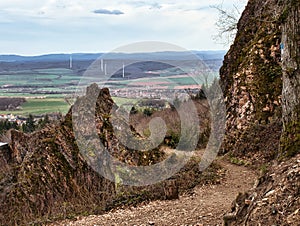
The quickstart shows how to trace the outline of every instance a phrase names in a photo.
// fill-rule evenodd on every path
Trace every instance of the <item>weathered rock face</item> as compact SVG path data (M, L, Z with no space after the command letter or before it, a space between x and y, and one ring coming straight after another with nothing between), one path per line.
M64 218L85 213L100 213L111 207L119 197L117 196L115 183L105 178L93 168L93 162L89 162L87 158L88 154L95 155L98 150L84 150L88 153L83 153L78 147L74 132L73 109L76 105L83 115L91 114L92 120L82 123L80 129L87 137L92 127L96 127L96 138L104 144L106 150L120 161L135 165L148 165L161 160L164 154L157 149L144 153L130 150L123 146L115 135L111 124L110 117L115 105L107 88L101 89L95 83L87 88L86 95L79 98L64 119L59 125L50 125L41 131L31 134L26 134L12 130L10 135L11 139L10 150L0 151L1 170L0 177L0 223L6 225L27 225L31 223L39 223L52 218ZM152 194L151 198L160 198L163 194L163 187L157 192ZM103 159L96 159L100 165Z
M11 135L10 154L6 155L3 168L5 170L0 172L0 219L1 225L27 225L40 222L46 219L70 217L75 214L90 213L99 213L104 211L108 203L112 201L115 194L115 185L94 171L87 163L78 149L73 133L70 112L62 123L56 126L49 126L41 131L31 134L26 134L16 131L11 131ZM98 115L110 110L112 101L110 95L100 98L106 107Z
M270 0L264 1L250 0L238 24L238 32L234 43L225 57L223 66L221 70L221 83L226 99L227 112L226 135L224 145L224 152L230 151L236 155L254 154L255 150L244 145L250 143L257 147L265 146L268 150L267 156L259 156L268 161L268 156L276 157L279 144L278 138L281 134L281 118L284 125L280 148L281 156L292 156L300 150L300 101L299 95L300 91L299 60L300 43L299 39L299 1L295 0L284 1L280 0ZM267 130L274 134L271 140L262 133ZM261 153L265 150L259 149ZM261 130L256 129L261 126ZM271 154L269 150L274 150Z
M90 149L94 143L101 141L108 153L120 162L136 166L148 166L162 161L165 157L165 153L157 148L150 151L136 151L125 147L116 135L112 124L111 113L117 109L107 89L99 89L98 85L94 84L87 88L86 95L78 98L74 106L82 113L77 118L72 116L77 113L71 109L62 122L57 125L50 125L41 131L30 134L26 134L12 130L10 148L0 150L0 225L40 225L48 220L63 219L85 214L98 214L121 205L132 205L148 200L177 198L178 194L197 185L215 181L218 177L217 172L219 167L213 166L203 173L199 171L199 159L193 159L175 175L172 176L172 180L163 181L152 185L139 187L122 185L118 179L120 174L112 173L109 167L105 167L111 174L113 180L108 180L99 173L96 167L106 165L105 159L101 155L102 149ZM88 144L84 150L79 150L74 127L78 123L75 119L81 120L80 131L86 136L94 139L87 139ZM123 133L136 135L135 130L126 124L121 118L117 118L119 124L122 128ZM123 170L129 179L135 179L134 175L129 175L128 171ZM94 126L96 133L95 137L89 132ZM170 155L170 161L176 161L176 155ZM86 120L85 115L90 115L92 120ZM142 137L134 136L138 139L143 139Z
M291 156L300 152L300 2L296 0L288 0L284 12L285 17L283 21L282 30L282 42L284 47L282 56L283 60L282 64L283 68L283 93L282 97L283 101L283 117L284 129L281 141L281 156Z
M225 225L285 225L299 225L300 217L300 204L299 200L300 182L300 154L300 87L300 0L274 1L265 1L256 0L249 2L249 5L253 5L264 7L265 4L269 4L279 16L276 22L280 25L277 30L281 32L282 54L282 81L283 85L282 98L282 111L283 131L281 135L281 142L279 156L280 162L275 162L259 180L255 187L246 194L241 194L234 202L232 208L232 212L224 217ZM249 14L250 7L249 6L243 14ZM266 148L261 147L260 151L264 152ZM254 111L253 119L257 116ZM248 140L248 145L253 146ZM233 114L229 109L229 115ZM230 133L232 127L228 127ZM249 132L250 127L246 127ZM269 130L270 134L274 130ZM266 142L266 146L271 145ZM262 101L264 100L264 96L262 96ZM230 100L234 99L232 96ZM229 123L233 122L232 119Z
M281 28L280 30L283 1L279 0L268 0L264 1L256 0L250 0L238 24L238 31L234 42L224 59L224 63L220 71L221 79L221 85L224 92L227 109L226 137L224 144L224 151L241 152L244 135L253 126L262 125L265 127L271 124L281 117L281 100L282 80L281 57L280 45L281 41ZM269 143L275 142L266 140L258 133L252 137L254 145L258 142ZM242 142L237 144L238 139Z

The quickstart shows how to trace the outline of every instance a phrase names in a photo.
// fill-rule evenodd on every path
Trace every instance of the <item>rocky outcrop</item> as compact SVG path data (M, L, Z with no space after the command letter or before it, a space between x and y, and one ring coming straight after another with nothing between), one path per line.
M102 177L91 168L83 158L76 145L71 125L68 122L70 115L58 126L50 126L39 132L28 135L15 131L11 131L11 156L10 160L6 162L6 172L1 171L0 194L0 221L2 225L27 225L37 223L47 219L71 217L75 214L80 214L87 212L102 213L105 209L107 204L113 199L115 192L115 187L113 183Z
M284 129L281 141L281 156L283 157L292 156L300 152L300 2L296 0L288 0L285 8L283 14L284 15L282 29L282 34L283 54L282 56L283 60L282 64L283 68L283 92L282 96L283 102L283 117Z
M299 197L300 179L300 154L290 159L272 167L268 173L263 176L257 181L256 185L252 190L245 194L240 194L234 202L232 206L232 212L227 214L224 218L226 226L238 226L243 225L247 226L266 225L286 225L295 226L299 225L300 219L300 201Z
M271 27L273 22L280 26L275 29L281 33L281 65L283 89L282 94L282 112L283 130L280 141L280 148L273 147L276 154L279 149L279 154L272 157L278 157L269 168L265 165L267 171L257 182L255 187L247 193L239 195L232 205L232 212L228 214L224 217L225 225L291 225L299 225L300 217L300 202L299 198L300 184L300 123L300 36L300 3L298 0L276 1L266 1L254 0L249 2L248 6L243 15L255 14L253 6L264 8L267 4L274 9L274 13L278 14L275 21L268 20ZM228 130L229 134L235 131L234 127L240 119L239 117L235 120L232 112L229 108L228 115L229 115ZM245 120L245 126L254 120L257 116L257 112L248 111L252 115L249 120ZM246 144L249 148L254 145L251 141L251 135ZM274 128L267 126L267 130L270 134L274 133ZM261 99L255 99L262 103L266 100L263 94ZM230 96L228 106L233 103L234 97ZM258 150L265 153L266 147L261 146ZM273 61L274 65L267 65L271 68L278 67L277 63ZM246 126L243 130L249 131L252 126ZM260 43L264 46L268 46L268 42ZM240 86L227 86L235 88L239 90ZM251 51L246 58L252 58ZM271 145L264 140L266 146ZM265 67L259 64L255 67ZM266 72L263 76L269 76ZM257 130L257 134L263 134ZM263 10L259 13L263 15ZM246 29L250 26L246 24ZM276 90L272 93L276 95ZM237 136L238 140L242 136ZM229 119L232 115L232 120ZM252 132L253 137L256 137ZM272 91L270 88L268 92Z
M241 153L250 151L243 146L244 139L249 140L246 136L251 128L259 126L267 127L275 122L278 125L276 131L280 131L281 126L276 121L281 118L281 100L282 80L281 57L280 45L281 41L281 27L282 10L285 4L280 0L268 0L264 1L256 0L250 0L238 23L238 31L234 42L224 59L224 63L220 71L221 80L221 84L225 97L225 101L227 109L226 136L223 148L225 152ZM270 140L262 136L259 131L251 137L252 143L257 144L261 143L266 144L279 145L278 141Z
M147 151L137 151L129 148L122 144L113 128L111 114L118 109L111 97L108 89L99 89L98 85L94 84L86 89L86 94L78 98L75 104L62 121L56 125L49 125L41 131L30 134L25 134L14 130L10 131L10 147L0 151L0 225L37 225L57 219L71 218L78 215L98 214L121 205L134 205L144 201L160 199L170 199L177 198L179 193L192 188L197 185L217 181L219 168L215 165L204 172L199 171L199 160L191 159L186 166L168 180L151 185L138 187L132 186L126 186L120 183L121 172L131 178L126 170L120 170L120 174L110 173L111 178L104 177L97 168L107 164L103 150L91 148L97 140L101 141L106 151L118 161L133 166L148 166L164 160L166 154L158 148ZM121 117L116 119L121 127L123 134L133 134L136 140L144 139L137 135L134 129L128 125ZM79 141L74 128L79 123L79 133L83 132L87 142L84 150L79 150ZM177 161L176 154L170 156L169 161ZM90 131L95 127L96 138ZM90 115L92 120L86 120L85 115ZM76 112L81 114L75 116Z
M12 130L10 136L11 138L10 149L8 153L1 152L1 162L3 171L0 172L0 222L4 225L26 225L41 222L47 219L72 217L77 214L90 213L100 213L109 208L116 198L116 190L115 183L105 178L95 171L82 153L78 148L73 129L73 125L72 108L59 125L49 125L41 131L30 134L26 134ZM111 124L108 118L114 106L114 103L110 96L108 88L100 90L96 84L87 87L87 92L85 96L79 98L77 102L83 101L88 102L92 97L96 95L96 107L93 116L96 119L92 123L97 126L98 135L102 142L107 144L107 148L112 155L117 155L120 160L129 159L133 162L139 164L142 158L145 165L148 159L140 157L139 153L133 152L118 144L118 140L113 133ZM154 162L159 160L163 153L153 152L152 159ZM85 124L82 129L88 131L91 125L90 122ZM87 114L91 109L81 109L82 112Z

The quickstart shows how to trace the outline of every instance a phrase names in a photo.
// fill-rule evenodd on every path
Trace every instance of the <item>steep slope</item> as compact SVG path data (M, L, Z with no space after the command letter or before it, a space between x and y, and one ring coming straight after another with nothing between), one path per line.
M281 116L281 100L282 80L281 57L280 45L281 41L281 30L282 10L284 7L284 1L278 0L268 0L264 1L256 0L249 0L248 4L239 21L238 26L238 31L234 42L224 59L224 63L220 71L221 81L221 85L224 92L227 109L226 136L223 148L225 153L229 151L238 156L245 156L253 159L253 162L258 161L265 161L274 158L279 144L279 139L281 131L281 124L279 120ZM273 131L271 136L266 136L267 131ZM265 152L258 152L261 148L265 148Z
M73 133L71 119L71 111L60 125L54 126L50 126L42 131L27 135L17 131L11 131L11 149L6 157L7 169L5 172L1 172L0 203L1 207L0 216L0 221L2 225L25 225L54 217L66 217L85 212L102 212L106 206L112 199L115 193L115 184L107 180L94 171L87 163L78 149ZM99 115L111 109L113 102L110 96L105 96L101 93L98 98L106 107Z
M41 131L30 134L26 134L12 130L10 146L8 149L0 149L0 225L36 225L57 219L71 218L78 215L99 214L121 205L133 205L145 201L161 199L171 199L178 198L178 194L190 189L198 184L213 183L221 176L217 174L219 167L214 164L205 172L199 172L199 158L193 158L176 174L169 179L152 185L136 187L121 185L120 180L121 173L132 179L136 179L126 171L121 169L118 173L111 172L110 167L105 167L111 180L104 178L98 169L108 164L104 155L104 150L121 162L133 166L148 166L153 165L166 159L166 153L158 148L154 148L149 151L137 151L124 146L113 129L111 114L118 109L114 103L107 88L101 89L95 84L93 84L86 89L86 94L78 98L75 104L59 125L50 125ZM133 134L136 140L145 139L139 135L120 117L115 119L125 135ZM76 131L74 127L80 125L79 134L84 131L83 135L89 138L85 150L79 150L80 144L80 139L76 138ZM164 164L169 161L174 164L182 158L171 152L168 159ZM101 141L106 149L103 150L93 148L96 140ZM91 128L95 128L96 136L90 134ZM92 120L86 120L85 115L90 115ZM152 173L163 174L165 173L155 171ZM166 168L171 165L165 164ZM77 116L73 115L82 112Z
M279 7L273 9L280 15L276 21L280 24L277 32L281 32L282 60L281 66L283 74L282 81L283 85L282 98L282 110L283 131L280 146L274 151L279 152L277 160L272 163L266 174L261 176L257 183L255 188L242 195L233 202L232 208L232 212L224 217L225 225L293 225L299 225L300 217L300 154L300 145L299 141L300 137L299 123L300 119L300 106L299 102L300 96L300 75L299 71L300 65L300 35L300 2L297 0L289 0L285 1L273 1L273 3L284 4ZM263 1L256 0L251 2L258 7L264 5ZM248 7L243 15L252 13L251 8ZM264 152L266 148L262 148L259 152ZM263 74L264 77L269 74ZM270 0L267 4L271 4Z
M282 96L283 102L283 117L284 129L281 141L281 156L292 156L300 152L300 2L296 0L289 0L283 13L285 16L282 26L282 42L284 47L283 54L283 92Z
M0 218L1 224L10 225L19 225L37 222L47 219L56 218L63 218L86 212L93 213L99 213L104 211L113 201L115 197L115 183L106 179L94 170L83 154L79 151L73 130L72 117L72 108L62 122L56 126L50 126L42 131L27 135L17 131L11 131L11 139L10 150L1 153L2 165L0 188L0 203L1 207ZM87 95L80 98L77 102L80 101L88 102L92 95L98 94L96 106L95 117L98 130L101 131L101 140L109 145L107 147L113 155L117 155L120 160L127 159L136 164L142 164L147 165L151 161L155 162L161 159L162 153L157 150L147 153L142 157L139 152L132 152L121 145L111 129L111 123L105 120L113 108L114 103L109 94L108 88L100 90L97 85L91 85L87 90ZM83 129L89 129L90 124L87 123ZM82 109L83 112L87 109Z

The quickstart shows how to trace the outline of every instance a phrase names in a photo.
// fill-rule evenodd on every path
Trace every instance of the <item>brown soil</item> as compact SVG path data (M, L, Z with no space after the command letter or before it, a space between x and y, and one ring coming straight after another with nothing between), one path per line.
M220 184L214 185L199 186L195 187L192 193L182 195L178 200L160 201L154 201L144 205L139 205L136 207L125 207L113 210L103 215L83 217L77 217L76 221L67 220L60 222L51 224L51 226L74 225L78 226L85 225L89 226L90 225L222 225L225 213L230 211L232 200L234 200L240 192L244 192L253 187L257 174L249 168L242 166L233 165L223 158L216 161L224 168L225 176L220 182Z
M295 156L295 157L278 162L279 161L273 161L271 166L266 173L261 176L257 181L255 188L247 193L240 196L240 198L235 201L236 204L231 213L226 215L228 225L233 226L238 226L243 225L247 226L268 225L293 226L299 226L300 218L300 154Z

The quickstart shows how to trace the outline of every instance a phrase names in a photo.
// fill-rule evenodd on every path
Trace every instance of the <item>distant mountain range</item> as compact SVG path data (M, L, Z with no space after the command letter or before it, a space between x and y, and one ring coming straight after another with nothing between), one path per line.
M160 60L183 60L188 59L191 55L191 53L197 55L200 59L205 60L218 60L222 59L227 51L221 50L219 51L202 51L180 52L165 52L143 53L134 53L130 54L124 53L85 53L63 54L51 54L36 56L31 56L9 55L0 55L0 62L52 62L69 61L71 54L74 61L90 61L95 60L100 57L104 55L104 59L132 59L147 60L148 58Z
M46 55L34 56L30 56L10 55L0 55L0 62L49 62L68 61L69 59L71 54L48 54ZM83 54L80 53L76 54L72 54L73 59L82 61L86 60L91 61L89 60L94 60L101 56L103 54L89 54L91 53L86 54L82 53Z

